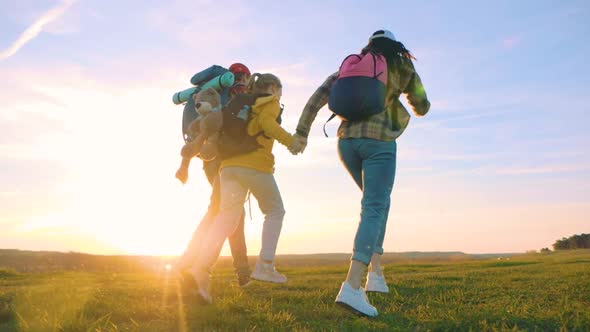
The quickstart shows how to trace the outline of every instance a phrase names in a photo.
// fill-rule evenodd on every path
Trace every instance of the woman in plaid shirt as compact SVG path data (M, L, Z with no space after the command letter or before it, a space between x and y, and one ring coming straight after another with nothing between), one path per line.
M414 68L410 52L387 30L378 30L370 37L369 44L363 49L362 54L370 52L381 54L386 57L388 68L387 93L385 110L362 121L343 121L338 129L338 151L344 165L363 193L361 215L361 219L355 238L352 258L347 277L336 299L337 303L345 305L366 316L375 316L379 313L368 301L364 291L389 292L381 267L380 260L383 252L382 248L390 205L390 197L394 181L396 162L396 138L400 136L407 126L410 116L399 100L401 93L405 94L416 115L423 116L428 112L430 105L420 78ZM328 77L309 99L300 117L295 138L301 141L302 149L290 151L294 153L303 152L311 126L318 112L328 101L332 85L338 77L338 72ZM370 267L365 288L361 288L361 279L368 265Z

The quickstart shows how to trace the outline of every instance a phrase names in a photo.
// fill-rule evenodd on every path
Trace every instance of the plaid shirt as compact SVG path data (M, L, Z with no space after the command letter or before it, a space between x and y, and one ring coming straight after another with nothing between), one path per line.
M431 107L419 76L416 72L411 59L403 58L400 66L388 72L388 89L386 107L385 111L371 116L367 120L357 121L342 121L338 129L337 136L341 138L370 138L385 141L392 141L401 135L409 123L410 117L409 113L399 100L399 96L403 93L407 96L409 103L412 107L415 114L419 116L425 115ZM300 117L296 132L301 136L308 137L313 122L319 110L327 104L332 85L338 76L338 71L328 77L324 82L313 94L308 101Z

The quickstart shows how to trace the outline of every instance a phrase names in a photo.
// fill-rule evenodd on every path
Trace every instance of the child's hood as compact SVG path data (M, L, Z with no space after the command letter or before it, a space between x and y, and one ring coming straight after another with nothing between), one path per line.
M279 115L280 109L279 105L279 101L276 96L272 95L264 96L257 98L252 110L253 114L259 114L263 111L268 112L273 112L271 113L267 113L269 116L276 117ZM274 103L277 107L271 107Z

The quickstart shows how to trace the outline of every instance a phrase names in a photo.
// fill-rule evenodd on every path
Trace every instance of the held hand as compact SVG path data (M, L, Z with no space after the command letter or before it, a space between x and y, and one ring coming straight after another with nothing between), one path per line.
M296 155L300 153L303 153L306 147L307 143L307 138L299 135L295 133L294 138L294 139L292 143L288 148L290 152L294 155Z
M296 133L295 138L299 140L300 144L300 153L303 153L305 151L307 144L307 137L301 136L297 134Z

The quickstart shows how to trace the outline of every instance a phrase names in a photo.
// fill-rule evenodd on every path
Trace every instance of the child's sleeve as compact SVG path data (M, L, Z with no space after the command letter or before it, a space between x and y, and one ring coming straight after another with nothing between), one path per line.
M276 110L267 110L260 112L259 117L259 124L264 134L276 140L280 143L288 147L292 144L293 140L293 136L278 124L277 120L271 114L276 114L278 115L280 111L278 102L276 102L266 107L276 108Z

